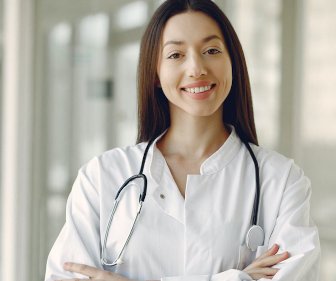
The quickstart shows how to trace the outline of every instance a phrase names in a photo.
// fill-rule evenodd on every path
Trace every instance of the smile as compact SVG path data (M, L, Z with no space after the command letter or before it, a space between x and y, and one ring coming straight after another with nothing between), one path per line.
M214 84L211 85L199 87L185 88L183 88L181 89L187 92L195 94L202 93L208 91L216 85Z

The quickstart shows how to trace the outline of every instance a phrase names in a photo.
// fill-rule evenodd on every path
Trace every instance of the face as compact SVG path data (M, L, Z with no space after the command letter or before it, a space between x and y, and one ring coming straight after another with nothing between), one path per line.
M194 116L208 116L216 114L222 116L222 106L224 101L228 95L232 84L232 72L231 61L220 29L215 21L203 13L199 12L187 12L171 17L167 22L163 31L157 69L160 85L169 102L171 114L172 116L176 112L182 112Z

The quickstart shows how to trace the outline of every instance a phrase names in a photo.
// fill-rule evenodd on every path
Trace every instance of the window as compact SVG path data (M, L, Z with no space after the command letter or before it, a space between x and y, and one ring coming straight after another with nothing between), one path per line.
M252 1L237 0L228 2L224 10L232 23L237 33L242 45L247 63L251 84L257 133L259 138L259 142L264 146L271 148L276 148L278 140L279 126L278 118L279 110L279 98L281 74L281 23L280 19L281 9L281 1L272 1L254 0Z
M336 177L335 170L336 148L336 98L335 94L336 84L336 39L335 35L336 21L336 2L332 0L319 1L309 0L304 2L304 31L303 54L302 105L301 117L302 131L302 166L311 179L313 188L312 205L313 217L318 225L322 249L321 280L334 280L336 273L336 210L335 206L336 192L335 187Z
M3 10L4 12L3 6L3 2L4 1L0 0L0 116L2 116L2 92L3 82L2 84L3 79L2 75L3 71L2 72L3 58L3 19L4 15ZM2 241L2 233L1 229L2 221L1 222L2 214L2 210L0 207L0 241ZM2 168L1 169L2 162L1 160L2 158L1 154L2 150L0 146L0 179L2 178L1 176ZM0 121L0 141L2 138L2 124ZM2 192L1 181L0 182L0 203L2 199L1 196ZM0 277L1 275L1 269L2 265L0 262ZM0 244L0 254L1 252L1 242ZM0 118L1 121L3 119L1 118ZM0 143L1 145L1 140Z

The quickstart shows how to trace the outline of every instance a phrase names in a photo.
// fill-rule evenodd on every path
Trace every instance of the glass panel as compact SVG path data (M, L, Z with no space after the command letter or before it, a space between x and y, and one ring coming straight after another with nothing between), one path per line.
M336 37L334 36L336 27L336 2L332 0L319 1L307 0L306 3L303 26L304 30L303 70L303 91L301 125L302 123L302 161L304 169L311 179L313 187L312 208L314 218L319 227L322 250L322 259L320 280L330 281L335 280L336 272L336 210L335 206L336 198L335 184L336 180L335 168L336 150L336 99L335 95L336 81Z
M78 168L94 156L107 149L108 141L106 137L110 121L108 114L112 99L113 84L108 71L109 58L107 53L109 30L109 20L107 16L103 14L99 14L86 17L81 20L77 30L78 34L75 38L73 71L74 75L73 79L74 87L74 99L73 118L74 126L73 131L77 133L73 138L77 145L77 160L74 164Z
M46 164L47 176L46 183L48 192L47 196L46 222L50 221L54 222L46 224L45 228L48 236L47 244L48 250L56 237L55 227L58 231L64 222L64 211L65 205L61 200L57 200L61 195L66 193L67 187L71 181L70 171L71 147L71 132L72 128L70 120L71 118L72 95L71 79L72 75L71 70L71 41L72 31L71 26L67 23L60 23L51 29L48 39L47 48L48 65L46 73L48 74L46 78L48 87L47 92L47 102L46 106L48 114L47 119L47 158L47 166ZM63 204L57 208L57 202L62 202ZM63 207L62 211L58 210Z
M47 139L46 143L47 155L47 210L46 221L52 220L53 224L46 225L48 231L47 248L50 248L64 222L65 200L80 166L86 163L89 159L107 149L107 140L108 112L110 104L112 87L106 68L108 61L106 51L108 42L109 22L108 17L102 13L96 15L88 16L80 20L77 26L65 22L55 25L51 30L48 37L47 52L48 61L47 70L47 123Z
M148 7L146 2L144 1L135 1L125 5L121 8L120 8L116 14L115 23L118 28L123 29L129 29L139 27L145 24L145 23L147 19L147 9Z
M116 59L115 64L118 71L115 75L115 83L116 99L115 101L118 106L116 113L116 130L117 134L116 143L117 146L122 146L126 144L130 144L135 143L137 128L137 108L136 79L136 73L139 49L139 42L132 42L134 43L127 44L120 47L116 50Z
M3 0L0 0L0 116L2 116L2 101L3 73L2 69L3 63L3 23L4 17ZM2 232L1 228L2 224L2 208L0 208L0 241L2 241ZM1 162L2 157L1 153L2 149L0 149L0 179L1 177L2 167L1 169L2 160ZM1 146L2 134L2 123L0 120L0 144ZM2 201L1 194L2 194L2 190L1 181L0 182L0 202ZM2 269L2 264L0 261L0 276L3 276L1 275ZM2 253L1 248L1 244L3 243L0 243L0 253ZM0 118L1 121L3 119L1 118Z
M281 72L280 64L281 56L281 23L280 19L281 9L281 1L270 1L256 0L250 1L237 0L233 1L226 1L227 10L227 15L232 22L242 44L248 67L250 77L254 106L255 118L259 142L264 146L271 148L277 147L279 127L278 117L279 111L279 99Z
M43 135L47 136L45 142L45 167L47 176L45 182L46 187L44 205L46 213L41 212L45 224L40 228L45 230L46 236L42 252L41 263L45 262L47 255L61 228L64 223L66 199L79 169L83 165L90 159L113 147L136 143L136 72L138 56L140 34L137 30L147 21L147 4L143 1L118 2L114 1L87 5L90 2L76 1L71 4L63 2L48 2L44 7L45 11L58 11L49 18L47 12L43 16L42 22L46 25L47 33L45 49L47 59L43 61L45 71L41 80L45 82L46 100L45 111L46 127ZM125 24L125 13L129 19L130 14L134 14L133 20ZM127 29L133 37L125 36L123 29ZM94 11L109 11L109 15L99 12ZM68 6L72 6L74 13L68 12L72 9Z

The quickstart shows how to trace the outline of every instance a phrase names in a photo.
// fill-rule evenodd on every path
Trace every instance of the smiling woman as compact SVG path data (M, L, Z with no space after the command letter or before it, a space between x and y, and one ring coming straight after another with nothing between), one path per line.
M68 200L66 222L50 253L47 264L46 280L78 280L84 278L107 281L148 280L176 281L213 280L231 281L275 279L281 281L298 280L311 281L318 280L319 242L317 229L310 219L310 182L293 160L258 146L255 128L249 79L243 52L235 31L224 14L211 0L167 0L157 10L149 23L141 42L138 77L139 113L138 144L124 148L113 149L92 160L81 168ZM115 198L115 203L111 205L111 198Z
M220 29L213 19L201 12L190 12L175 15L168 20L164 29L161 41L163 46L160 51L158 62L157 73L160 86L169 103L171 127L176 128L180 131L184 131L183 138L186 143L197 143L193 140L195 127L190 127L190 123L179 121L193 118L198 122L197 126L201 127L202 122L206 128L210 123L213 127L221 128L218 140L220 145L228 135L222 121L223 105L229 93L232 83L232 72L231 61ZM170 152L165 147L165 138L170 136L170 131L157 143L169 164L170 168L181 193L185 194L186 178L183 174L179 175L172 167L176 167L169 156ZM196 162L194 173L198 174L200 163ZM189 150L183 153L185 159L188 159L188 155L192 155ZM186 163L181 163L183 167L187 167ZM195 28L199 32L192 32ZM200 158L201 162L206 159Z
M230 57L224 42L224 39L218 26L211 18L200 12L187 13L179 14L169 19L165 27L162 38L163 46L159 56L158 67L157 73L163 92L170 103L170 111L181 111L194 116L205 116L215 114L218 110L217 114L222 115L222 106L230 90L232 82L232 70ZM178 113L172 113L173 117ZM196 29L197 33L192 31Z

